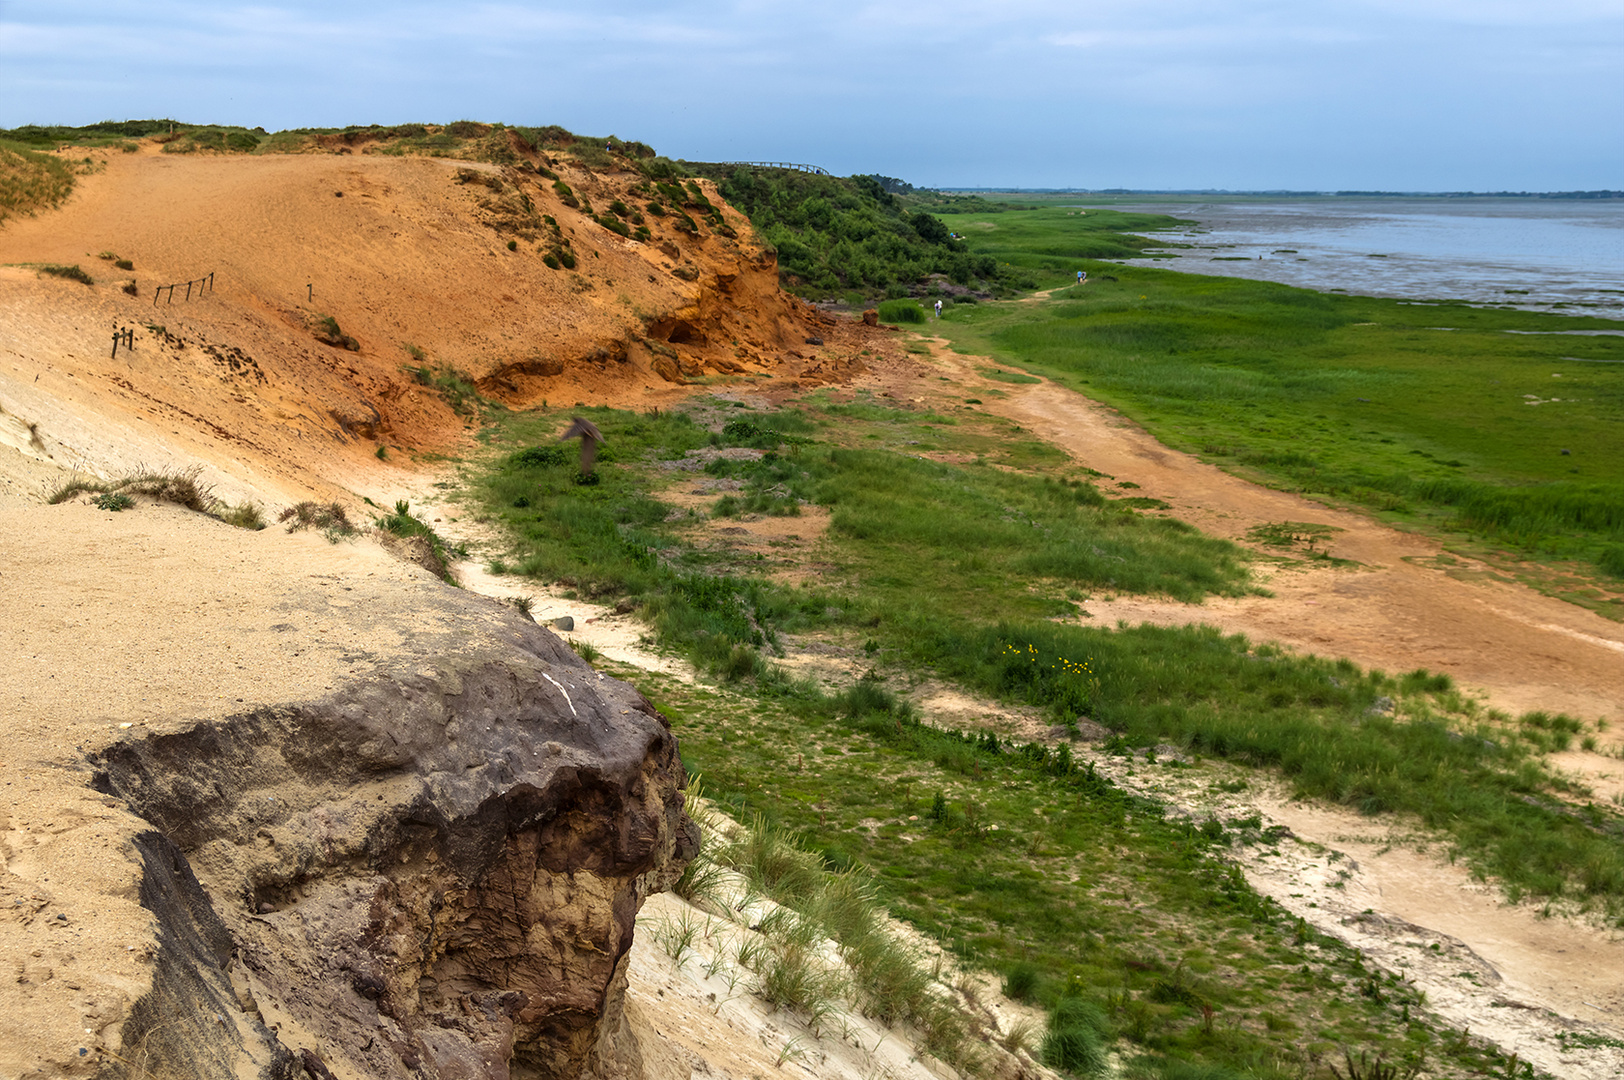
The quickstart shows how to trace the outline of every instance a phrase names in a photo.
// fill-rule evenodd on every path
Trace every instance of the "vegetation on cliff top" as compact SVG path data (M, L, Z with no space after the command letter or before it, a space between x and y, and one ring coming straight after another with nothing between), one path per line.
M777 250L784 287L808 299L840 298L859 302L931 294L1007 296L1037 284L1023 263L969 248L935 214L942 210L1007 210L979 199L918 191L894 178L864 175L843 178L775 168L669 160L638 141L578 135L556 125L541 127L461 120L445 124L354 125L341 128L300 128L271 133L262 128L188 124L170 120L136 120L71 127L31 125L0 131L0 139L16 145L13 155L42 150L119 147L135 151L138 139L155 139L166 153L319 153L418 154L506 164L537 163L545 172L547 152L563 153L591 170L626 169L660 182L698 175L715 180L724 198L748 217L760 235ZM1101 229L1087 250L1093 258L1139 253L1149 240ZM625 208L599 217L607 228L630 232L623 219L641 212ZM694 195L678 195L671 209L681 219L696 208ZM663 217L670 199L659 198L647 210ZM37 169L58 161L53 155L38 155ZM0 179L8 171L0 159Z
M71 193L74 181L74 169L69 163L56 156L36 151L0 140L0 222L16 214L27 214L56 206Z

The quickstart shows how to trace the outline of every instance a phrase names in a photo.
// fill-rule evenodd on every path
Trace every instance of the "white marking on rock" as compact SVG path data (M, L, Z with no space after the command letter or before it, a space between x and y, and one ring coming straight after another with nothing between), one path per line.
M574 706L569 694L563 685L546 673L542 672L542 677L559 689L570 709L574 717L579 715Z

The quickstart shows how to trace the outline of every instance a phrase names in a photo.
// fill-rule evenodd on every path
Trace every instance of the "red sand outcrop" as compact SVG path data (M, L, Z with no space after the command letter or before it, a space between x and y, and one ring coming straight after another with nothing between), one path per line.
M580 207L573 208L535 164L498 166L429 158L324 153L280 156L174 155L150 146L135 154L108 153L62 208L0 227L0 404L0 436L28 454L97 473L144 464L205 463L222 492L297 496L349 487L356 475L379 467L377 453L442 451L462 437L466 423L414 369L461 372L487 398L515 407L581 401L637 406L668 401L688 380L721 374L750 379L826 381L852 369L850 359L806 346L808 336L828 336L827 317L778 290L775 254L756 240L746 220L714 197L723 224L696 219L697 233L680 231L676 214L643 216L651 235L644 243L620 236L589 215L618 201L634 210L650 201L634 171L591 172L564 158L547 159ZM94 286L40 274L26 263L79 264L97 280ZM573 253L575 269L547 266L548 255ZM132 329L132 346L113 351L113 334ZM134 271L120 271L103 253L134 262Z

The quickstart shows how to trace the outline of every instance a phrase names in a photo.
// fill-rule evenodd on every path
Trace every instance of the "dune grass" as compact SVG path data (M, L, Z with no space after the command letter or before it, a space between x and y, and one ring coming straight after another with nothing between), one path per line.
M19 214L26 215L59 205L73 191L74 173L68 164L54 155L37 151L15 143L0 141L0 222Z
M1356 953L1300 924L1251 890L1230 862L1239 844L1266 851L1283 840L1254 820L1196 821L1166 816L1159 805L1121 790L1063 743L1059 747L1003 741L987 733L939 731L925 724L878 679L866 680L837 696L763 699L726 686L697 686L637 671L615 671L638 679L673 723L688 769L704 773L707 794L738 820L756 822L752 840L729 858L769 895L810 897L815 866L785 854L785 847L815 851L825 871L844 876L868 867L874 893L897 914L971 966L1006 974L1022 998L1051 1011L1040 1049L1050 1063L1075 1075L1091 1075L1107 1048L1119 1050L1134 1075L1159 1080L1190 1074L1275 1080L1326 1075L1316 1063L1346 1047L1425 1067L1435 1076L1477 1076L1506 1064L1499 1054L1426 1020L1419 993L1397 975L1366 968ZM1146 769L1201 768L1174 762Z
M782 824L758 812L741 826L716 811L701 795L697 782L690 790L687 806L702 830L701 850L673 889L705 911L735 922L755 920L766 941L741 957L757 977L752 989L770 1003L798 1011L816 1031L848 1006L889 1027L906 1025L919 1034L919 1043L935 1057L977 1076L985 1062L971 1038L984 1026L939 982L940 964L932 964L925 951L889 926L876 883L867 871L855 868L835 869ZM818 949L824 938L833 943L841 965L832 965ZM760 914L754 898L765 897L781 908Z

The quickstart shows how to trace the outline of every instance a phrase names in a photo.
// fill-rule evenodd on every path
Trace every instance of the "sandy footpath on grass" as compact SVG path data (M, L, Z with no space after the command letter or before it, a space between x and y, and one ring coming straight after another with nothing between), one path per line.
M1361 514L1331 509L1308 498L1251 484L1162 444L1112 409L1050 382L1033 385L986 384L975 369L988 361L942 352L938 365L962 386L994 385L1005 394L987 398L985 409L1015 422L1114 480L1138 484L1132 494L1158 498L1172 505L1170 513L1214 535L1240 540L1253 525L1285 521L1325 523L1341 530L1329 543L1330 554L1362 565L1348 568L1295 565L1262 574L1271 597L1211 598L1198 605L1141 597L1095 597L1085 610L1101 626L1121 620L1167 624L1195 622L1396 673L1420 667L1450 674L1465 690L1486 692L1490 704L1514 712L1536 709L1567 712L1587 720L1624 720L1624 625L1522 586L1488 578L1487 568L1462 559L1449 573L1427 562L1444 552L1439 542L1393 529ZM1619 746L1617 727L1605 737Z

